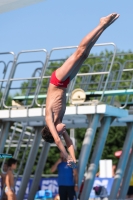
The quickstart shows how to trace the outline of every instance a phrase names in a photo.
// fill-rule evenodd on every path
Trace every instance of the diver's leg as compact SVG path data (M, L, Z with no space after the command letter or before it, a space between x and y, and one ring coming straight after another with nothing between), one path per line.
M88 56L89 53L92 47L98 39L104 30L111 24L120 16L114 12L113 14L111 14L106 17L101 18L99 25L86 36L83 39L79 45L77 49L64 63L61 67L56 70L56 76L59 80L63 81L70 77L72 72L76 70L76 74L77 73L81 65Z

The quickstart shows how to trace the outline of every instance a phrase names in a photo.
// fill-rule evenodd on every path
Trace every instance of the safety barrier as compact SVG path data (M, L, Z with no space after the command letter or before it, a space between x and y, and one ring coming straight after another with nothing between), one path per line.
M27 97L23 103L22 107L29 109L29 108L38 106L39 107L44 107L45 105L45 101L41 100L41 102L38 102L38 98L40 94L45 93L46 94L50 76L45 76L47 68L48 70L49 68L49 63L53 62L53 60L51 59L53 52L60 51L62 51L66 49L72 50L77 48L77 46L69 46L71 47L66 47L54 48L51 50L49 54L48 53L45 49L22 51L17 54L17 56L14 55L14 59L12 62L12 68L9 75L8 79L2 79L1 78L0 83L6 82L6 85L3 92L1 100L1 108L11 109L18 108L18 106L16 105L9 105L11 106L6 105L6 102L8 98L9 92L13 89L20 89L22 88L20 87L11 87L12 84L17 81L23 83L22 81L28 81L26 87L21 89L26 91L25 92L24 96L26 97L30 95L32 91L33 99L30 100L32 101L27 101ZM81 84L87 87L83 88L86 90L88 85L92 84L91 78L95 76L101 76L98 85L98 90L102 89L103 93L101 93L100 101L102 101L104 97L104 93L107 87L110 80L111 74L111 72L113 65L116 53L116 45L113 43L104 43L102 44L98 44L94 45L97 47L102 46L108 47L106 46L113 46L114 50L113 55L112 53L112 58L108 58L104 56L101 56L102 60L104 60L101 64L102 68L101 71L94 72L96 68L97 63L92 66L89 65L84 63L84 67L88 68L88 73L83 74L79 73L75 79L73 79L69 85L67 92L68 94L67 99L67 103L68 101L72 91L75 87L76 86L76 82L80 76L82 79ZM40 75L36 77L37 67L32 73L32 77L18 78L14 78L18 66L26 64L34 64L41 63L42 67L39 68L40 72ZM45 57L44 61L39 60L23 61L19 62L19 57L24 54L34 53L39 53L41 52L45 53ZM55 59L57 63L62 62L66 61L64 60L66 59ZM88 58L94 59L99 56L91 56ZM100 85L103 83L105 83L104 84L101 89ZM111 62L108 60L111 59ZM59 67L59 64L56 66ZM4 54L6 53L2 53L0 54ZM87 84L86 83L87 80Z

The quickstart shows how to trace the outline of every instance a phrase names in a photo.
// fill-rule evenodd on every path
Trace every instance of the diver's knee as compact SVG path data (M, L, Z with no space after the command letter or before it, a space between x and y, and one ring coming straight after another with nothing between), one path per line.
M77 50L77 54L76 55L78 58L79 60L79 58L84 60L88 57L88 53L86 48L82 46L79 46Z

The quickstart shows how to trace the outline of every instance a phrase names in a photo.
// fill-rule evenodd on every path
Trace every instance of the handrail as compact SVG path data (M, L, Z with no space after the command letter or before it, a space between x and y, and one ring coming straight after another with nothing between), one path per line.
M5 83L3 82L7 82L6 86L5 91L2 98L2 106L9 109L16 108L18 107L16 106L9 106L5 105L5 103L9 90L9 89L13 89L10 86L13 80L14 81L21 81L26 80L30 81L30 84L32 84L32 80L37 80L36 89L34 88L36 93L32 94L34 98L30 104L31 105L24 105L23 107L27 108L27 109L34 106L34 104L40 107L42 107L46 105L44 103L39 105L38 101L38 98L41 87L42 87L43 79L48 79L51 77L45 75L46 68L48 68L48 63L53 61L56 60L60 60L64 61L66 59L56 59L52 60L51 57L53 52L58 50L62 50L78 48L78 46L69 46L67 47L61 47L53 48L48 54L47 50L43 49L32 50L22 51L17 54L17 57L13 52L9 52L1 53L2 54L6 54L6 53L14 55L14 59L13 64L11 60L10 63L12 64L12 68L8 79L0 79L0 82ZM76 83L76 78L79 77L88 77L100 75L106 75L106 77L104 76L97 80L100 80L100 82L96 81L97 83L95 84L99 84L99 91L102 90L102 94L100 98L100 101L102 101L104 96L105 92L107 89L108 84L112 83L112 87L117 90L118 84L122 82L121 77L122 73L126 72L133 71L133 69L124 69L123 65L119 61L115 62L114 61L116 55L117 56L124 55L128 55L128 53L122 54L116 54L116 45L113 43L101 43L103 44L99 44L93 45L97 47L100 46L104 46L109 45L113 46L114 50L112 55L108 57L102 55L100 56L91 56L91 54L88 58L102 57L103 62L96 63L95 65L99 65L97 64L103 65L102 70L103 71L98 71L94 72L92 71L93 67L90 66L90 69L88 73L78 73L76 77L71 83L68 89L68 93L71 93L73 88ZM35 78L33 74L32 77L19 78L15 78L14 76L16 68L19 64L23 63L25 62L18 62L18 60L19 56L23 53L31 53L38 52L42 50L45 54L45 62L42 62L42 68L39 69L39 76L36 77ZM87 80L89 79L84 78L81 83L83 86L88 84L93 84L93 82ZM117 71L112 71L114 62L117 63L121 66L120 67ZM30 93L30 89L32 89L32 88L28 86L27 88L27 92L26 96L31 94ZM27 63L34 62L38 62L36 61L27 61ZM128 99L128 95L127 98L125 106L127 105ZM114 97L112 97L112 102L114 101ZM133 80L130 80L132 85ZM114 83L116 83L114 88L113 82ZM127 61L126 63L129 62L133 62L131 61ZM120 73L116 74L118 70L119 72ZM132 87L131 85L128 87ZM108 89L110 88L109 86Z
M77 48L79 46L69 46L65 47L60 47L52 48L47 58L45 71L46 69L47 67L48 69L48 64L50 61L51 56L54 51L60 50L73 49ZM41 106L42 107L46 105L44 104L39 104L37 100L38 98L37 97L41 88L42 84L43 76L41 80L41 85L39 87L38 93L36 97L35 98L35 102L37 106Z
M27 78L23 78L11 79L12 80L19 80L17 81L22 80L33 80L42 78L40 77L35 77L29 78L31 77L25 77ZM95 72L93 73L89 73L77 74L78 77L82 76L86 76L94 74L92 75L99 75L99 72ZM100 74L107 74L110 72L100 72ZM50 78L50 76L43 76L43 78ZM122 71L130 71L130 69L125 69ZM0 80L0 81L4 81L5 80ZM133 71L132 68L131 71ZM118 81L113 81L116 82ZM112 82L111 80L110 82ZM120 82L121 82L121 81L120 80ZM116 91L116 88L115 89ZM24 96L24 95L23 94L23 96ZM25 96L26 96L26 95L25 94ZM39 96L39 95L38 94L38 96ZM34 97L35 97L35 96L34 95Z
M80 81L80 86L85 92L86 90L87 85L88 83L89 85L90 79L91 81L91 76L85 77L87 76L83 76L81 82ZM70 95L72 91L73 91L74 87L77 83L76 81L78 76L76 74L76 76L71 82L70 86L68 87L68 91L67 91ZM93 67L89 64L82 64L82 67L87 67L88 68L88 72L86 73L91 73L93 71ZM67 103L68 101L70 97L70 96L69 94L66 100ZM86 85L86 81L87 83Z
M121 72L122 68L123 70L123 65L118 61L114 61L114 64L118 64L119 66L119 70L116 70L115 68L115 73L119 72L118 73L117 78L115 81L111 81L111 83L115 83L115 86L113 88L114 90L118 89L118 86L120 82ZM116 97L113 96L110 102L110 103L112 106L114 102L114 98ZM109 80L108 83L110 82ZM114 72L114 71L113 70L113 72ZM115 74L114 73L114 75L115 75Z
M107 76L107 78L103 89L103 93L100 99L101 102L104 96L104 93L106 89L109 78L113 65L116 53L117 48L115 44L113 43L106 43L104 44L96 44L93 46L98 46L111 45L114 47L114 52L112 60L110 65L109 72Z
M4 92L2 98L1 97L0 107L3 107L4 106L4 102L7 98L9 90L10 84L10 79L11 77L14 73L14 65L16 60L16 56L14 52L0 52L0 55L12 55L13 57L13 61L12 66L9 77L7 81L6 87Z
M124 69L124 67L125 67L127 63L133 63L133 60L128 60L124 62L123 67L123 72L133 71L133 69L129 70L131 69ZM127 105L129 97L129 95L127 95L125 103L126 104L119 108L124 109ZM133 76L130 84L130 88L132 88L133 84Z
M5 62L4 61L0 61L0 63L3 63L4 64L3 75L4 73L3 78L4 80L7 70L7 66ZM1 83L0 86L0 93L2 88L3 83Z
M2 105L6 108L10 109L13 108L17 108L17 106L9 106L5 105L5 103L7 96L9 92L9 91L12 81L22 80L26 80L25 78L21 78L23 79L19 78L17 79L13 78L18 64L17 62L20 55L24 53L31 53L40 52L44 52L46 56L45 61L44 59L44 64L42 65L45 65L47 57L48 54L46 49L37 49L35 50L28 50L19 52L15 58L14 59L14 60L10 74L8 80L4 80L6 81L7 81L7 85L4 95L3 93ZM34 104L35 99L34 98L31 104L32 105L26 106L24 106L28 108L33 106ZM37 93L38 85L35 92L35 96ZM31 76L28 80L32 79ZM3 80L0 80L2 82ZM42 69L44 68L43 66ZM39 80L40 82L40 79Z

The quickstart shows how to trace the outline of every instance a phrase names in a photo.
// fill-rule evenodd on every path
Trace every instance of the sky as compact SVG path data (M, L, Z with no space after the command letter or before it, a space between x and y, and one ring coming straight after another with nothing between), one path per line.
M110 42L114 42L117 46L119 50L125 50L123 51L133 50L133 25L132 27L133 13L132 9L133 7L133 0L90 0L69 0L65 1L59 0L44 0L46 1L15 10L6 13L0 14L0 25L1 29L0 34L0 52L9 51L13 51L17 53L22 50L37 49L44 48L50 51L54 47L69 46L74 45L78 45L82 38L96 26L97 26L101 17L109 14L113 12L116 12L120 14L120 18L104 32L100 38L97 43Z
M131 0L75 0L69 0L65 1L61 0L46 0L39 3L15 10L6 13L0 14L0 52L7 52L12 51L16 54L22 50L46 49L49 53L52 48L56 47L73 46L77 46L85 35L98 25L100 18L114 12L120 13L119 19L107 29L105 31L101 36L97 42L97 43L101 43L112 42L116 44L119 51L126 51L133 50L133 27L132 23L133 19L133 1ZM22 75L26 74L25 77L30 76L34 69L29 69L24 70L22 66L18 70L19 77ZM92 49L92 53L96 53L100 50L101 51L100 47L95 47ZM70 54L68 52L62 53L59 51L57 56L63 55L67 56ZM34 58L38 59L37 55L34 55ZM31 57L33 58L33 54Z

